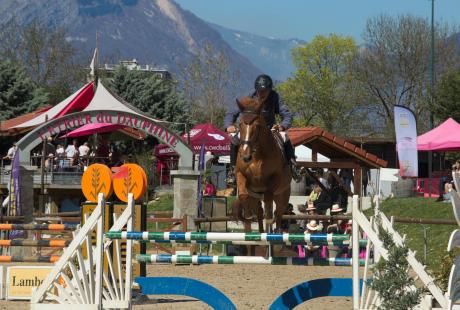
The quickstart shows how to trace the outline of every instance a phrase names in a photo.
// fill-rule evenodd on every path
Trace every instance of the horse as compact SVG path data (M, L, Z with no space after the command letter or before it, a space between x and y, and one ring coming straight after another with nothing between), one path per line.
M280 230L282 217L289 202L292 176L290 167L285 158L282 137L278 132L272 132L261 113L263 102L249 97L241 97L237 102L241 112L239 127L240 138L236 164L236 176L238 192L238 196L233 205L233 211L235 216L244 222L245 231L250 231L251 220L257 219L260 233L264 231L263 221L264 217L267 224L273 224L273 201L276 205L275 214L276 229ZM263 199L265 210L263 210L261 202Z

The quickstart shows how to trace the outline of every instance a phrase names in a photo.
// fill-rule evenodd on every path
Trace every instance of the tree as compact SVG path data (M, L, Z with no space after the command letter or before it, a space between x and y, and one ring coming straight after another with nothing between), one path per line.
M39 107L44 105L49 101L43 89L37 87L21 68L17 65L9 61L0 61L0 120L6 120L35 110Z
M460 108L459 110L460 102L460 70L456 69L449 72L443 76L436 90L436 97L435 104L431 107L431 111L433 112L436 117L442 121L450 117L454 118L458 122L460 122Z
M431 30L428 20L423 18L407 15L392 17L385 14L369 19L363 34L364 44L355 63L355 70L357 79L368 96L368 102L379 107L377 112L392 129L394 104L408 107L416 114L420 125L427 124L427 109L429 105L430 86L429 73L430 64ZM458 66L457 53L457 44L452 36L456 32L445 24L436 24L435 41L436 76L441 76L447 69Z
M359 112L358 105L360 99L355 88L351 66L357 52L357 46L352 38L332 34L328 36L317 35L311 42L293 49L292 54L293 62L296 68L293 76L279 86L280 91L289 107L295 115L294 123L299 126L315 124L335 133L346 133L353 123L353 119L357 117Z
M383 243L383 247L388 250L388 256L386 260L382 258L376 263L373 269L373 278L370 287L377 292L381 304L377 309L387 309L400 310L413 309L419 302L421 294L423 290L419 288L415 288L415 281L407 272L409 265L407 260L408 248L405 246L399 246L395 244L390 234L383 229L382 225L378 222L378 234Z
M56 103L68 96L75 87L84 81L85 73L81 66L77 64L76 57L76 52L72 45L66 40L67 34L66 29L62 27L55 27L47 25L37 20L31 21L28 25L24 26L19 25L14 17L4 25L0 32L0 57L21 64L34 83L49 93L49 98L52 103Z
M182 96L177 90L176 84L170 80L160 78L141 71L133 70L129 70L123 66L118 66L114 73L113 77L109 82L112 88L125 100L140 110L146 113L154 118L170 122L183 123L181 124L170 124L170 128L179 131L184 129L183 124L189 122L189 114L184 100Z
M236 92L237 80L240 72L230 71L229 60L223 51L216 52L212 46L208 42L204 47L203 51L197 55L188 65L182 66L180 78L184 93L185 99L189 104L191 109L191 119L197 122L210 122L218 126L223 126L223 118L226 112L227 103L235 98Z

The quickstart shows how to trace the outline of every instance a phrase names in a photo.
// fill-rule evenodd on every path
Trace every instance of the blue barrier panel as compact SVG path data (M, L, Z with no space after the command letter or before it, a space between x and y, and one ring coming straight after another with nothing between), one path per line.
M204 302L215 309L236 309L236 307L229 298L220 291L213 287L203 282L193 279L181 277L137 277L134 281L141 286L141 293L148 295L180 295L192 297Z
M295 286L286 291L277 298L272 304L269 309L271 310L288 309L292 309L306 301L316 298L328 296L347 297L352 297L352 278L324 278L322 279L317 279L302 283ZM362 286L362 281L360 281L360 286Z

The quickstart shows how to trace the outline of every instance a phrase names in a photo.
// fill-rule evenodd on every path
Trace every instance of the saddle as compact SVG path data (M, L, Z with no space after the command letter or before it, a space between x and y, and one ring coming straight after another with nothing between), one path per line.
M279 131L272 131L273 136L276 142L276 144L278 148L281 152L283 160L286 164L288 164L287 159L287 157L285 151L284 143L285 143L283 138Z

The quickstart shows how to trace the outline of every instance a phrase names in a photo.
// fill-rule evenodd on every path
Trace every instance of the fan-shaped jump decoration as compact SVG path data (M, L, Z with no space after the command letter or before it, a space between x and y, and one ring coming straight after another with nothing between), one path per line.
M128 193L132 193L135 200L138 200L145 193L147 186L147 178L145 172L139 165L130 163L122 165L117 173L113 176L113 180L114 190L116 195L121 201L126 202L128 201Z
M102 164L92 164L87 168L83 174L81 181L81 185L82 191L84 195L87 200L92 202L97 203L98 194L103 193L105 198L109 198L112 193L113 189L112 184L112 173L110 169L106 166Z

